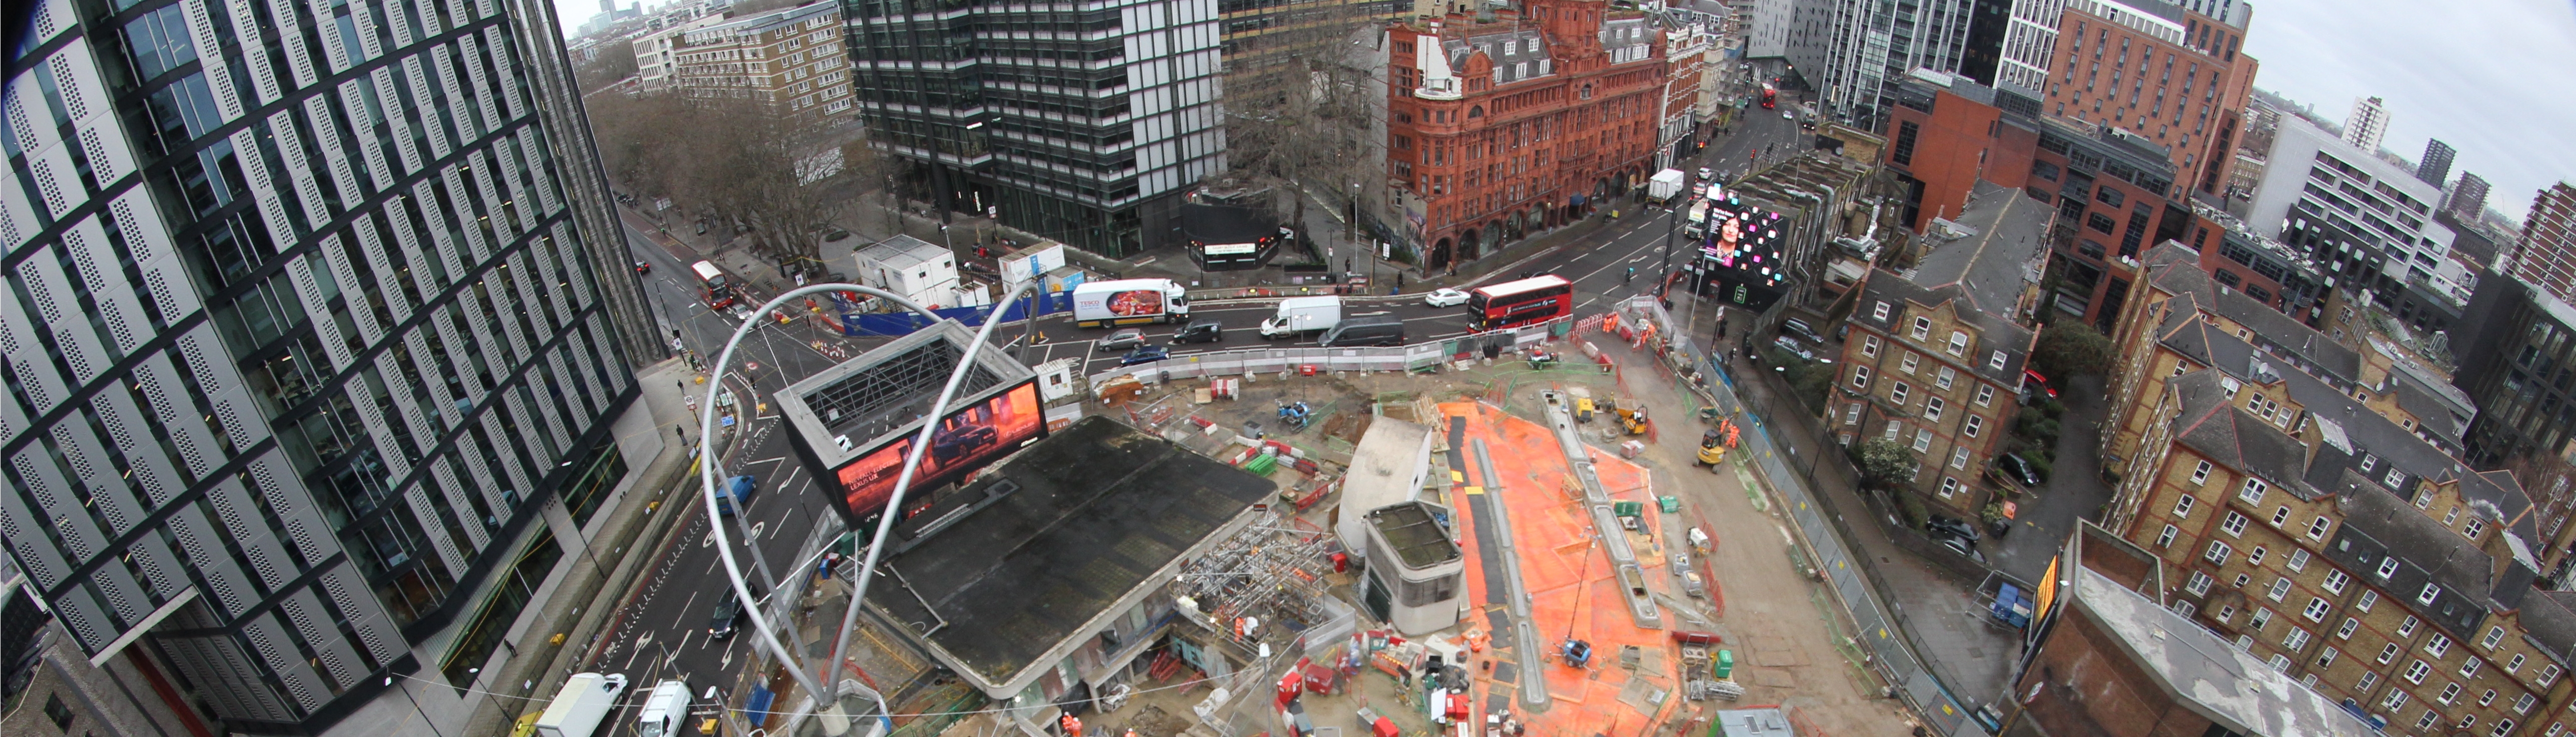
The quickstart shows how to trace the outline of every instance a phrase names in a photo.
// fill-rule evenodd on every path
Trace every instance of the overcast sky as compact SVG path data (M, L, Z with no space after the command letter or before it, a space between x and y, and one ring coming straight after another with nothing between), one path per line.
M2392 119L2381 145L2412 160L2420 159L2427 138L2439 138L2459 151L2451 177L2466 169L2494 185L2487 205L2520 219L2538 190L2560 180L2576 181L2576 41L2576 0L2256 0L2245 50L2262 62L2255 85L2315 108L2323 117L2342 120L2358 97L2384 97Z

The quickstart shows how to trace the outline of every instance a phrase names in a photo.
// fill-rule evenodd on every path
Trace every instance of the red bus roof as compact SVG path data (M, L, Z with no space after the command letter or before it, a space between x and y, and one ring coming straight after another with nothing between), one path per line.
M1550 274L1480 287L1472 291L1490 298L1494 297L1507 296L1554 286L1570 285L1570 281L1560 276Z

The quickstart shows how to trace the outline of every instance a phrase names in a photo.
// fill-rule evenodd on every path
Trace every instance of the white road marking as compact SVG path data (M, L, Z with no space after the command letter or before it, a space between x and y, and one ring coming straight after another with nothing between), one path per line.
M681 618L675 621L673 627L681 627L685 622L689 605L693 603L697 592L692 591L689 598L683 602L683 606L679 608L681 612Z

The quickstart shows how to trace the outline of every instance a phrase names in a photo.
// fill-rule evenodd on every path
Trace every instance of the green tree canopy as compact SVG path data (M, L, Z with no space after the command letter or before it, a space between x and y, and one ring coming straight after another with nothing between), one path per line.
M1916 455L1899 442L1879 437L1862 441L1849 446L1848 453L1860 472L1862 484L1870 487L1885 488L1894 486L1909 477L1918 463Z
M2102 375L2108 370L2114 358L2114 348L2110 340L2092 327L2078 323L2059 322L2046 327L2040 332L2029 363L2034 369L2051 378L2079 375Z

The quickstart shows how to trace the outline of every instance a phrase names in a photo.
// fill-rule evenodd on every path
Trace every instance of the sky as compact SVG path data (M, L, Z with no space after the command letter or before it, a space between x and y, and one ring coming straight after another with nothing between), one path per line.
M2519 219L2525 216L2537 191L2561 180L2576 182L2576 67L2576 0L2255 0L2245 51L2262 62L2254 84L2314 108L2323 117L2342 120L2357 98L2382 96L2392 116L2382 147L2419 161L2427 138L2441 139L2459 151L2450 177L2472 171L2492 184L2488 206Z

